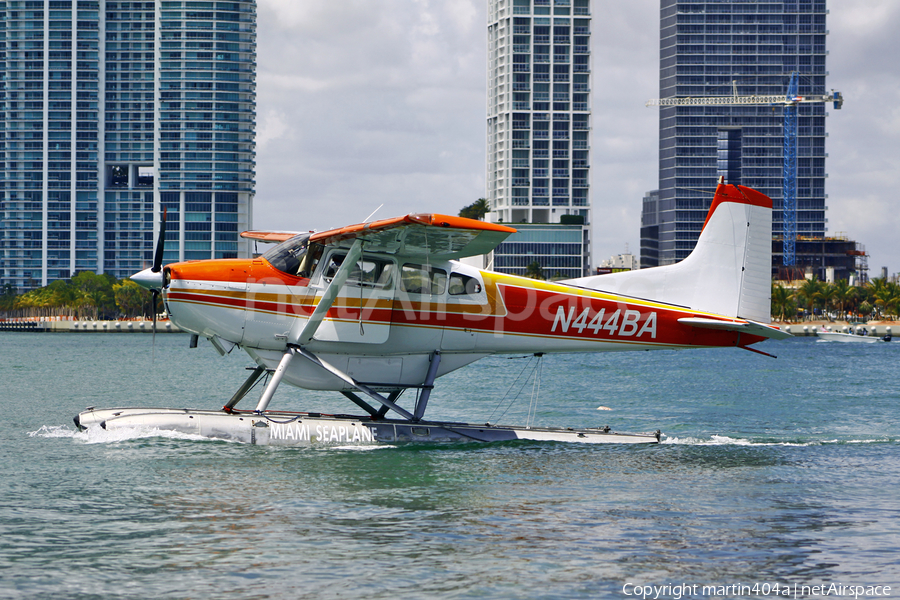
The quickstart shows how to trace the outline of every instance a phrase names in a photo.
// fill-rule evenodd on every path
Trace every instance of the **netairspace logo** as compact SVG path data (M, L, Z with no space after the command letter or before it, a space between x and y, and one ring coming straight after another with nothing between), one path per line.
M891 586L875 585L848 585L841 583L823 583L814 585L769 583L714 585L688 584L641 585L629 582L622 586L624 596L641 598L643 600L678 600L691 597L776 597L789 598L828 597L864 598L891 597Z

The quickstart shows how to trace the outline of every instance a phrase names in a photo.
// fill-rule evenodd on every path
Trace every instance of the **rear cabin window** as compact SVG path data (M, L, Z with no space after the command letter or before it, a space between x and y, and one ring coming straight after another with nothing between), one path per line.
M383 289L389 288L392 284L395 267L393 263L387 260L364 257L357 261L347 280L346 284ZM332 280L346 257L346 253L335 253L330 256L324 272L324 278L328 281Z
M447 275L444 270L427 267L423 265L413 264L403 264L401 271L401 289L406 292L413 294L434 295L443 295L446 289L447 281Z
M466 275L458 273L452 273L449 281L448 292L451 296L474 295L480 293L482 288L481 284L476 278Z

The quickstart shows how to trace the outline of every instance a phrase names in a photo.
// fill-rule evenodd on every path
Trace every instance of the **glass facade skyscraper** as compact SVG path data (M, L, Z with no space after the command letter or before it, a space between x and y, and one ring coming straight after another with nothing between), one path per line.
M520 263L537 261L549 276L578 277L588 273L591 265L590 210L590 102L591 68L590 39L591 17L590 0L488 0L487 195L491 221L511 224L538 224L542 227L525 227L494 251L494 269L524 275L526 265ZM580 225L580 241L572 242L572 225Z
M151 264L160 212L168 211L164 261L249 256L250 243L239 239L238 232L250 228L255 174L254 124L255 120L256 2L118 2L95 0L0 1L0 71L2 75L0 131L0 284L13 284L20 293L87 270L125 278Z
M826 0L710 0L703 2L684 0L661 0L660 98L785 95L793 72L799 73L799 95L826 94ZM659 190L654 223L645 222L644 232L658 231L658 240L642 240L642 248L656 247L659 265L675 263L688 255L698 239L719 175L727 182L752 187L773 198L773 236L780 236L782 228L784 118L782 106L755 105L751 106L675 106L659 108ZM825 162L825 103L798 106L797 167L797 235L803 238L824 237L826 227ZM642 258L642 266L653 266L652 257Z

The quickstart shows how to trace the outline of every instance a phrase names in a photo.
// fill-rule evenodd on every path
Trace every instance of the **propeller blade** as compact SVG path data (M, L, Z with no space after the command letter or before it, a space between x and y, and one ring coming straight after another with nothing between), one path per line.
M156 289L152 289L151 291L152 301L152 344L155 348L155 338L157 323L157 302L160 292Z
M164 245L166 229L166 225L167 207L164 207L160 223L160 230L154 257L154 261L151 270L154 274L160 272L162 265Z

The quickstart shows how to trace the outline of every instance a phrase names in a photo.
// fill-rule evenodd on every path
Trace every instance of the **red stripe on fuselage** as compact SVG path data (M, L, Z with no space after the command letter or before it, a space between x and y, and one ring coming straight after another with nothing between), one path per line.
M489 305L449 304L393 300L391 308L363 307L363 319L368 322L410 326L418 326L478 331L499 335L528 336L571 340L681 346L724 346L745 345L763 340L756 336L742 335L735 332L700 328L678 323L678 319L690 316L709 316L682 309L665 307L658 304L592 297L501 283L497 285L501 300L495 308L500 314L489 314ZM224 308L262 312L306 318L315 310L313 305L255 299L253 293L178 289L167 292L168 301L197 303ZM352 297L343 297L327 312L327 318L334 320L359 320L361 310ZM286 293L285 298L299 298Z

